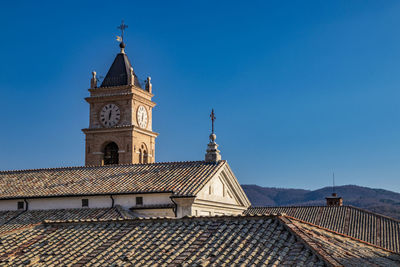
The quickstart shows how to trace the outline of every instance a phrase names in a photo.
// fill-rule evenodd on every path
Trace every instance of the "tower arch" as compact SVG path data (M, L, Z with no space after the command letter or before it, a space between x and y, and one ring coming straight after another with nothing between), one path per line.
M119 155L118 151L119 151L118 145L114 142L109 142L104 146L103 153L103 164L106 165L119 164Z
M149 160L148 149L145 143L142 143L139 149L139 163L149 163Z

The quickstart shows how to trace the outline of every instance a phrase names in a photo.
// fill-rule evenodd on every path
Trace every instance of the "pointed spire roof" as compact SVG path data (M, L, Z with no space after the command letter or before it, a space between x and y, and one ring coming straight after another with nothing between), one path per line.
M132 66L127 56L124 51L125 47L124 42L120 43L121 52L117 54L117 55L109 70L100 87L108 87L117 86L130 85L131 79L131 70ZM132 68L132 73L134 77L134 85L141 88L139 81Z

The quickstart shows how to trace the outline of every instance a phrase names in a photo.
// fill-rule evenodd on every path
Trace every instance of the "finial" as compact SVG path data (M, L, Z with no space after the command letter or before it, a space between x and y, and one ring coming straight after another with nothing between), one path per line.
M152 93L152 88L151 77L149 77L151 76L147 77L145 85L145 89L150 93Z
M216 148L218 148L218 144L215 142L216 138L216 136L214 132L214 123L216 119L215 114L213 108L210 116L212 123L212 131L209 137L210 141L208 145L208 147L206 151L205 160L207 162L212 162L216 163L221 160L221 158L220 151Z
M212 131L210 137L210 141L214 142L216 138L216 135L214 133L214 123L216 119L215 114L213 108L210 115L210 116L212 124Z
M120 53L124 54L125 52L124 51L125 47L125 43L123 42L121 42L120 45L119 44L121 51L120 49Z
M91 84L90 82L91 88L97 88L97 82L96 71L93 71L92 73Z
M124 39L124 31L127 27L128 29L128 25L124 24L124 22L122 19L121 26L120 24L117 28L121 30L121 36L117 36L117 41L121 42L120 43L121 53L124 53L125 46Z
M133 67L130 67L130 85L135 85L135 77L133 69Z

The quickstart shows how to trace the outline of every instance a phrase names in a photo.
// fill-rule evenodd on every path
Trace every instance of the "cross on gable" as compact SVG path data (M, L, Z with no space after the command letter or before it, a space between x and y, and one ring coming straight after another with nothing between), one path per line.
M216 119L215 114L213 108L212 111L210 115L210 116L212 123L212 135L214 132L214 123Z

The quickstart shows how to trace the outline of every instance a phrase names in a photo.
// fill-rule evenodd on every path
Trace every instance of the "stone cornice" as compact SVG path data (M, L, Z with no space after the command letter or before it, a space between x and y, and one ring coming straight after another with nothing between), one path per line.
M132 99L143 103L153 108L156 104L156 103L152 101L134 93L119 93L117 94L107 94L95 96L86 97L85 100L89 103L104 102L104 98L111 101L122 100L130 100Z
M133 130L137 132L153 136L154 137L156 137L160 134L158 133L144 129L138 127L134 127Z
M224 174L225 174L227 179L226 180L231 188L233 188L232 192L244 206L248 207L251 206L251 203L248 198L246 194L243 190L237 179L230 168L228 163L225 164L224 172L220 172Z
M155 95L143 89L139 88L135 86L127 85L122 85L124 86L105 87L89 88L88 90L91 94L95 94L108 93L111 91L119 91L124 90L128 92L132 92L136 91L144 94L150 97L151 98Z
M216 201L201 199L196 198L194 202L194 205L204 206L210 207L227 209L232 210L239 210L243 211L247 210L247 207L239 205L229 203L225 203Z
M107 133L111 131L115 132L130 131L134 131L156 137L159 135L158 133L154 132L131 125L127 126L121 126L106 128L88 128L82 129L82 132L86 133L84 134L90 133L94 133L94 132L98 133L102 133L103 132Z

